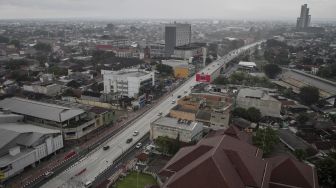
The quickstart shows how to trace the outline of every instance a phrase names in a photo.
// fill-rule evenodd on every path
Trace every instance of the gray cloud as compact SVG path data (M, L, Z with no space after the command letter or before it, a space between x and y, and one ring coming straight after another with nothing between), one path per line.
M13 18L54 18L81 17L118 18L204 18L249 19L295 19L299 14L301 4L306 3L306 0L0 0L0 19ZM313 19L316 18L336 18L336 0L310 0L309 5Z

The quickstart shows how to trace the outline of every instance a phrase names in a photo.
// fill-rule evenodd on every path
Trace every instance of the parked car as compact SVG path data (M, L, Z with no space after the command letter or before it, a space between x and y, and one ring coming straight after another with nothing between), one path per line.
M84 188L88 188L92 186L92 181L89 181L85 182L84 186L86 187Z
M138 131L134 131L133 136L135 136L139 135L139 132Z
M177 102L174 100L173 99L172 104L175 104Z
M131 138L130 138L126 140L126 143L130 143L134 140Z
M140 143L137 143L136 147L137 149L141 148L142 144L143 143L138 142Z
M158 115L158 116L162 116L163 113L161 111Z
M45 177L49 177L54 174L53 173L52 171L48 171L44 173L44 174Z
M181 95L178 95L177 98L181 98Z
M107 150L111 147L108 145L107 145L103 147L103 150Z

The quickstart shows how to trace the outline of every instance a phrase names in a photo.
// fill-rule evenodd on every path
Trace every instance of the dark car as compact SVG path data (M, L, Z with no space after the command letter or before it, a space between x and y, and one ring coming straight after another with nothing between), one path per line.
M181 95L178 95L177 98L181 98Z
M130 138L126 140L126 143L131 143L133 139L131 138Z
M103 149L103 150L107 150L111 147L107 145L108 146L104 146Z

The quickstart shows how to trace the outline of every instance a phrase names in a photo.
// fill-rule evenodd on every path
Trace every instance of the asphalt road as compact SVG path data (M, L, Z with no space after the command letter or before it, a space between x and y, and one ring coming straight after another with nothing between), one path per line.
M189 95L192 86L196 85L197 83L194 75L182 85L174 91L172 96L169 96L164 99L156 106L140 117L125 130L115 135L105 143L92 152L69 168L52 179L42 186L42 188L55 188L59 187L70 188L85 187L84 184L89 181L94 181L96 177L111 165L121 155L131 147L138 142L139 139L149 132L150 128L150 123L159 118L159 113L162 112L162 116L168 114L170 109L175 106L172 102L177 100L177 96L184 96ZM201 71L207 74L211 74L244 51L255 45L253 44L241 48L232 52L218 60L210 64ZM111 146L109 150L103 150L103 146L107 145ZM139 131L139 136L134 136L132 135L134 131ZM126 143L127 138L133 138L132 143Z

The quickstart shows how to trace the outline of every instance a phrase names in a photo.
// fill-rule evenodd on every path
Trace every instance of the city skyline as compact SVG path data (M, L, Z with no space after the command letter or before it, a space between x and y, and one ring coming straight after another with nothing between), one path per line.
M175 19L179 18L184 19L207 18L214 19L247 19L280 20L288 20L296 18L302 4L308 4L315 19L336 19L336 14L333 8L336 7L336 1L330 0L310 0L312 1L300 0L295 1L287 0L258 0L246 2L242 0L232 1L234 0L212 0L205 2L198 2L187 0L178 1L176 0L166 1L142 0L144 1L127 0L123 1L119 0L110 1L102 0L98 3L87 0L80 1L76 0L62 0L58 1L44 0L28 0L24 1L16 0L0 0L0 19L16 19L39 18L95 18L118 19L148 18L167 19Z

